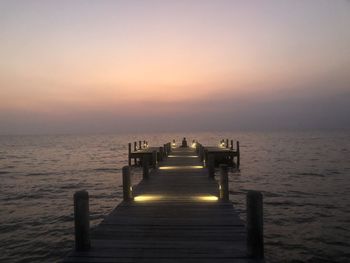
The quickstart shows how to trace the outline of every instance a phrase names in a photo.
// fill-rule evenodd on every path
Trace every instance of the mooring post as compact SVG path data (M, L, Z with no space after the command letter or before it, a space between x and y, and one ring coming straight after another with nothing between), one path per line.
M204 161L206 165L207 168L208 164L208 150L206 149L203 150L204 154Z
M159 157L158 155L159 159L158 157L159 161L159 162L163 161L164 153L164 148L163 147L159 147Z
M130 167L131 165L131 143L128 143L128 163Z
M226 148L229 148L229 139L226 139Z
M248 191L247 196L247 226L247 248L248 256L254 258L260 259L264 258L264 252L263 229L263 197L261 192L255 191Z
M215 161L214 154L208 154L208 170L209 176L210 178L214 178L215 176Z
M75 245L76 251L85 251L90 249L90 236L89 231L90 227L89 222L89 196L87 191L83 190L84 191L79 191L74 194L74 212L75 234Z
M142 150L142 141L139 141L139 149Z
M131 181L130 168L129 166L125 166L122 168L123 184L123 199L124 201L128 201L132 199L132 188Z
M156 168L157 162L157 153L158 152L154 151L152 153L152 164L153 168Z
M200 153L201 157L201 161L204 162L205 162L204 149L205 148L201 145Z
M167 156L167 149L166 144L163 144L163 158L166 158Z
M223 201L229 201L229 196L228 171L228 166L225 164L220 164L220 199Z
M233 150L233 140L231 140L231 145L230 149Z
M237 169L241 168L240 167L240 150L239 141L237 141L236 144L237 159Z
M137 150L137 143L138 142L134 141L134 152L138 151ZM137 160L138 159L134 158L134 164L137 165Z
M143 160L143 179L148 179L149 177L149 157L148 155L144 155Z

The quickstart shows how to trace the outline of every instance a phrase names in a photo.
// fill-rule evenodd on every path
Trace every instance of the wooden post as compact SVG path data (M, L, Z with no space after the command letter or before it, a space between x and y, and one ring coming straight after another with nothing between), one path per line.
M201 144L200 151L200 158L201 162L204 162L204 148Z
M149 177L149 157L148 155L144 155L143 160L143 179L148 179Z
M142 150L142 141L139 141L139 149Z
M228 166L225 164L220 164L220 199L223 201L229 201L229 192L228 175Z
M248 256L254 258L260 259L264 258L264 252L263 229L263 197L261 193L257 191L248 191L247 196L247 248Z
M131 181L130 168L129 166L125 166L122 168L123 184L123 200L126 201L130 201L132 198L132 188Z
M159 147L159 162L163 161L164 153L164 148L163 147Z
M143 144L143 148L146 148L146 141L144 139Z
M229 139L226 139L226 148L229 148Z
M166 146L167 145L163 144L163 158L167 157L166 156Z
M90 237L89 233L90 229L89 222L89 196L87 191L83 190L84 191L79 191L74 194L74 212L75 234L75 245L76 251L86 251L90 249Z
M240 150L239 141L237 141L236 144L237 158L237 169L241 168L240 167Z
M138 151L137 150L137 143L135 140L134 145L134 152ZM134 163L136 167L137 164L137 160L138 159L134 158Z
M128 165L131 166L131 143L128 143Z
M233 150L233 140L231 140L231 150Z
M157 153L158 152L154 151L152 153L152 162L153 168L156 168L157 162Z
M215 163L214 154L209 154L208 157L208 170L209 176L210 178L214 178L215 176Z

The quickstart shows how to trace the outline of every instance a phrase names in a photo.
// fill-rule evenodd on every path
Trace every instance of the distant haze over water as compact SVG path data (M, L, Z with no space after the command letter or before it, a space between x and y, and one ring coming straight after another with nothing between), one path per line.
M204 133L183 133L120 135L106 135L26 136L0 136L0 262L59 262L62 258L73 246L73 192L83 189L89 190L90 196L90 206L92 227L97 224L122 200L121 177L121 167L127 164L127 143L136 140L148 140L152 146L158 146L174 138L178 141L185 135L189 140L198 139L201 143L215 145L223 138L239 140L241 147L241 172L231 172L229 176L230 186L230 198L245 220L245 195L248 190L259 190L264 194L265 234L266 254L268 262L276 263L285 262L349 262L350 234L349 224L350 214L349 206L350 202L350 134L345 132L257 132L229 133L208 132ZM140 179L140 170L135 170L134 175L135 183Z

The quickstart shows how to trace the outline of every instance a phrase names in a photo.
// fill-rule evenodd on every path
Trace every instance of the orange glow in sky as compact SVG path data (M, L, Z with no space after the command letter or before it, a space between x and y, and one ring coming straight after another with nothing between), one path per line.
M268 103L276 98L290 101L300 95L311 97L317 94L343 94L348 91L350 60L349 50L350 42L350 4L346 1L279 1L269 0L262 4L261 1L163 1L152 0L148 1L106 1L102 3L81 1L27 1L19 3L11 1L0 1L0 27L2 38L0 45L0 100L1 118L20 122L27 113L45 115L47 119L64 118L74 112L76 116L93 112L97 114L151 114L159 112L155 105L165 114L191 111L195 115L209 110L208 105L226 114L245 110L240 105L251 105L246 108L259 110L256 103L264 101ZM224 108L226 97L235 107Z

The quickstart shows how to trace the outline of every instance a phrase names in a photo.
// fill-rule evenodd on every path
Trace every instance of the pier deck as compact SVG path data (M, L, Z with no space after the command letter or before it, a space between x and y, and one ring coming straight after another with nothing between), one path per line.
M151 171L148 179L143 179L133 190L134 200L120 203L91 233L91 249L87 251L74 251L66 258L64 262L203 262L238 262L259 262L247 257L246 244L246 229L231 202L218 200L219 190L217 181L209 176L195 150L191 148L175 148L171 153L157 168Z

